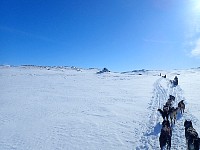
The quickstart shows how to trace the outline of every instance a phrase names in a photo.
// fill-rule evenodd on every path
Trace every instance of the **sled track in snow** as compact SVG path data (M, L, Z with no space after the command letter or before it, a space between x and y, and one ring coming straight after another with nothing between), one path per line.
M155 150L160 149L159 144L159 139L161 127L162 120L163 120L161 116L157 110L158 108L162 108L163 106L166 102L169 97L169 95L174 95L175 97L175 101L173 104L174 107L177 107L179 101L182 100L186 100L183 96L183 90L179 87L181 86L172 87L169 80L163 78L159 78L159 79L155 81L154 86L153 95L150 103L148 108L150 112L148 117L149 121L147 125L146 123L146 131L143 131L143 137L141 137L140 142L140 146L136 147L136 150L142 150L140 149L151 150ZM194 126L200 126L199 120L192 115L187 108L187 103L186 106L185 112L182 116L180 113L178 114L176 124L172 126L172 133L171 150L185 150L186 148L186 144L183 124L186 118L187 119L192 119Z
M164 102L167 98L168 97L166 89L163 88L161 84L161 81L164 79L162 78L159 79L155 81L154 86L153 95L151 101L148 108L150 111L148 118L149 118L149 122L146 126L146 131L144 131L144 135L143 136L140 140L140 141L142 144L136 148L137 150L144 149L148 150L155 149L159 149L159 145L158 136L159 133L161 128L160 121L159 122L160 117L157 111L157 110L159 107L160 109Z

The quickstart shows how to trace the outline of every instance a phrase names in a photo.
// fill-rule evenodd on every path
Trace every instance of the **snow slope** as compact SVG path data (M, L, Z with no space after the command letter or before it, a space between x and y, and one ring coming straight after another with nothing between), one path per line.
M150 150L160 149L158 140L160 133L162 119L157 109L162 107L168 98L169 94L175 95L176 99L174 105L175 107L180 100L184 99L186 103L186 113L179 115L176 125L173 126L172 149L177 150L186 149L183 123L185 119L189 119L193 121L194 127L200 135L200 101L199 97L200 79L200 69L179 70L165 71L151 71L145 70L130 72L119 73L107 72L109 73L95 74L100 70L96 69L82 69L67 67L48 67L26 66L13 67L7 66L0 66L0 149L5 150L64 150L109 150L113 149L118 150L137 150L141 149ZM169 80L174 78L178 74L179 84L175 89L171 87ZM168 75L166 79L159 76L160 73Z

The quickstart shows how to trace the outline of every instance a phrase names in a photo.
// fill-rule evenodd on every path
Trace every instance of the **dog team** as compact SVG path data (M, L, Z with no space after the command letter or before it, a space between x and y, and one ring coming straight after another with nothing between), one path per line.
M171 148L172 127L173 123L175 125L177 118L178 113L184 114L185 106L184 100L182 100L179 102L177 107L175 109L172 105L175 100L175 96L171 95L169 95L169 97L167 101L163 107L163 109L158 109L158 113L159 111L163 119L162 126L159 139L160 146L161 150L163 150L165 146L167 150L170 150ZM188 150L199 150L200 146L200 139L195 129L193 128L192 121L187 120L186 119L184 123L185 131L186 145ZM175 77L174 81L170 81L174 87L178 85L178 79L179 78ZM170 117L170 121L169 119Z

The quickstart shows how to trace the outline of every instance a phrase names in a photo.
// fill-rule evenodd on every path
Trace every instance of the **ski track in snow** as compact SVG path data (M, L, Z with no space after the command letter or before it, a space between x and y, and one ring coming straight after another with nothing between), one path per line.
M155 150L160 149L159 144L159 140L160 132L162 125L161 125L163 120L161 116L157 110L158 108L162 108L163 106L166 102L169 97L169 95L174 95L175 97L175 101L173 104L174 107L177 107L178 103L180 100L184 100L186 105L185 113L182 114L178 113L176 123L172 125L172 133L171 150L185 150L186 148L185 134L184 127L184 123L185 119L192 119L193 126L200 126L200 123L198 119L193 115L192 114L187 107L187 102L183 96L183 91L180 87L180 85L173 87L172 86L169 79L161 78L159 78L154 84L154 89L152 98L148 108L151 111L148 117L149 118L149 122L146 126L146 131L143 131L143 137L141 137L140 141L141 145L137 147L136 146L136 150L142 150L140 149L151 150Z

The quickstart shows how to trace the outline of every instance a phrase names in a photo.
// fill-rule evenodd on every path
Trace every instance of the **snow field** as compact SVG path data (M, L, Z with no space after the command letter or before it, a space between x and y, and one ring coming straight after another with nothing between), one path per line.
M116 149L114 150L147 149L151 150L159 149L159 144L158 139L160 132L162 119L160 115L157 111L166 101L170 94L175 95L176 99L175 106L180 99L185 99L186 105L186 113L178 117L177 123L173 126L172 149L180 150L185 148L185 140L183 123L185 119L192 119L194 127L200 135L200 126L199 122L200 118L200 103L198 90L200 86L198 77L200 73L198 69L162 72L167 74L167 80L159 76L160 71L143 71L141 75L134 73L111 73L96 74L97 69L79 69L67 67L62 68L42 67L16 67L0 66L0 149L7 150L13 149L20 150L56 150L89 150L94 149L105 150ZM169 79L172 79L178 72L179 84L176 88L172 88L169 83Z

